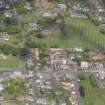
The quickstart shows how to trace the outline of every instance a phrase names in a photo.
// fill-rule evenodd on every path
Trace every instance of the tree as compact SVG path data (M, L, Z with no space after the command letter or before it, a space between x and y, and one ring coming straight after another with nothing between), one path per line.
M22 96L27 94L27 88L25 84L25 81L20 79L12 79L8 81L7 81L6 85L7 85L4 92L4 96L6 100L9 100L16 99L17 96ZM8 86L8 84L9 84L9 85Z
M19 50L21 51L19 51L21 56L26 56L28 54L28 50L25 48L20 48Z
M89 78L90 82L93 87L96 87L97 86L97 82L94 76L92 75L90 75Z

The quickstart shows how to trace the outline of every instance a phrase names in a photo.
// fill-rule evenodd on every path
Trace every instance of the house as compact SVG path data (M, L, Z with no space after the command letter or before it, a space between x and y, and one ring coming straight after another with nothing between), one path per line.
M99 60L104 60L105 58L105 54L101 52L97 52L92 55L92 60L96 61Z
M5 10L4 12L4 16L7 18L11 18L13 16L13 12L10 10Z
M72 13L70 14L72 18L76 18L83 19L87 19L87 16L81 13L76 12L72 11L74 12L70 12Z
M66 50L69 50L67 51L74 54L75 52L80 53L81 53L85 51L81 48L70 48Z
M20 71L17 71L13 72L10 76L10 78L25 78L27 76L23 75L24 74Z
M89 63L85 61L82 61L81 64L81 68L84 69L88 69L89 65Z
M56 101L52 100L51 99L50 105L56 105Z
M6 60L7 58L7 56L2 53L0 55L0 60Z
M3 32L1 33L0 34L0 41L9 41L10 39L9 34L7 32Z
M36 60L39 60L39 56L40 52L38 48L35 48L34 51L35 56Z
M78 99L77 95L71 95L71 97L69 99L72 105L80 105L78 103Z
M64 99L60 99L60 105L66 105L66 101Z
M4 88L3 84L0 84L0 94L4 89Z
M34 72L33 71L29 71L28 74L28 78L32 78L34 76Z
M2 101L4 99L3 94L4 87L3 84L0 84L0 101Z
M99 71L98 73L98 77L100 80L104 80L105 78L105 70L103 71Z
M98 79L101 80L105 79L105 70L104 65L100 63L96 63L96 69L98 70L97 75Z
M73 5L72 10L70 12L71 17L79 18L82 19L86 19L87 17L84 13L89 11L89 8L87 7L83 7L79 5L81 4L75 4L77 5Z
M43 17L53 18L57 17L58 14L57 13L45 12L44 14L43 12Z
M37 104L44 105L48 105L49 103L48 99L46 97L42 96L38 97L37 96L36 103Z
M27 1L26 4L24 7L25 8L28 10L31 10L32 9L29 3Z
M37 23L29 23L29 31L34 31L41 30L41 29L38 25Z
M28 96L20 96L16 97L17 102L18 101L22 101L23 102L24 101L29 102L33 102L34 100L31 96L27 95Z
M71 90L75 88L75 83L74 85L73 81L64 81L63 83L62 81L63 88L67 90Z
M48 55L50 58L50 59L63 58L65 57L65 50L61 48L50 48L48 51Z
M65 4L58 4L58 6L63 13L66 9L67 8Z

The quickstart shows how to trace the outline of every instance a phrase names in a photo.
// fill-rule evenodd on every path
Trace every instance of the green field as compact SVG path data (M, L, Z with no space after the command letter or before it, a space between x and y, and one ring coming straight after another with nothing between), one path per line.
M0 69L16 69L21 67L21 62L19 58L12 56L8 56L8 58L4 60L2 58L0 61Z
M83 79L81 82L82 86L84 86L85 90L85 94L84 103L83 105L105 105L105 90L102 90L96 87L93 87L90 81L89 76L86 76L84 81Z
M101 34L99 30L94 24L87 20L74 19L68 18L66 20L65 18L66 24L66 31L65 35L62 34L60 30L58 30L50 35L49 37L44 39L40 39L39 42L43 42L42 41L48 45L49 46L51 46L55 44L59 46L57 47L62 47L66 48L71 47L78 47L87 48L87 47L91 49L91 48L102 47L105 45L105 34ZM38 41L38 39L34 39L37 41Z

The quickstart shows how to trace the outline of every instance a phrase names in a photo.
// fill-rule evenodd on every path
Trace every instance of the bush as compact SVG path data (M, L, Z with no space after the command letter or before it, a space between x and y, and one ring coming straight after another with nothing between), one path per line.
M24 9L24 4L20 4L19 6L18 4L16 8L19 15L20 13L21 15L26 14L27 15L29 11L25 8Z
M27 54L27 50L24 48L16 48L16 47L4 44L1 44L0 47L0 52L1 52L7 55L12 54L14 56L20 55L21 56L25 56Z
M85 76L83 75L79 75L79 79L81 80L85 80Z
M100 24L100 20L99 22L91 13L87 13L88 19L97 26L98 25Z
M15 34L20 32L20 29L16 26L7 26L6 29L3 30L3 31L8 33L9 34Z
M100 29L100 32L103 34L105 34L105 29Z

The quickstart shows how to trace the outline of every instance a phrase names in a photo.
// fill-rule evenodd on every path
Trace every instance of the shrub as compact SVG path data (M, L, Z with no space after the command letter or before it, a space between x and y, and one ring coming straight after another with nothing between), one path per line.
M92 75L90 75L89 78L90 82L93 87L96 87L97 85L97 83L95 77Z
M100 29L100 32L103 34L105 34L105 29Z

